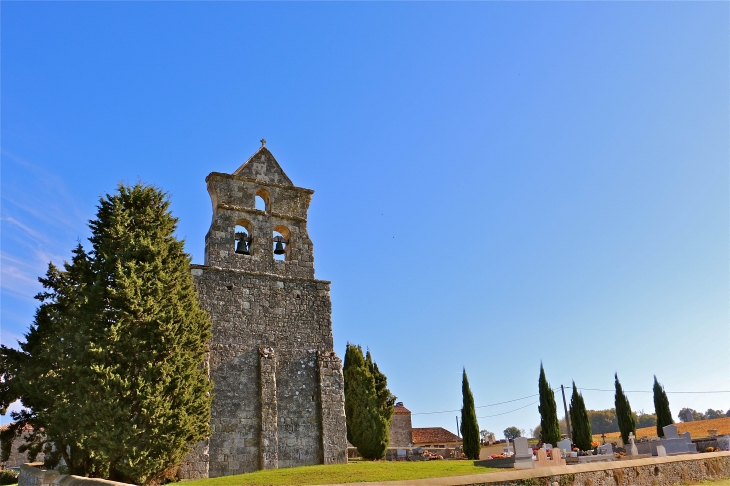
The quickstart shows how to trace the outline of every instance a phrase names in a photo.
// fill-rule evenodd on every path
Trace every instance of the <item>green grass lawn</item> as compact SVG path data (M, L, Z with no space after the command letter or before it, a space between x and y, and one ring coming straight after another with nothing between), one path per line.
M375 481L404 480L477 474L499 471L500 469L475 466L473 461L461 461L444 460L426 462L354 461L347 464L309 466L262 471L239 475L185 482L185 486L235 486L299 485L306 485L348 483Z

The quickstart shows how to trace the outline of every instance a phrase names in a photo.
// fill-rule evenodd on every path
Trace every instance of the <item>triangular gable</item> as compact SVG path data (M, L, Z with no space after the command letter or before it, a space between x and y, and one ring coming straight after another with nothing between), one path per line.
M257 179L259 181L284 185L293 186L292 182L284 172L270 151L263 145L240 167L232 174L235 175Z

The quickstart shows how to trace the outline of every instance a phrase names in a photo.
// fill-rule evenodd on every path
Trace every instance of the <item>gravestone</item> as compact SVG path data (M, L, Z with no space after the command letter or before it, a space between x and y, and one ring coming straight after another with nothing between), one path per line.
M532 449L529 447L527 438L523 437L520 437L513 440L514 447L515 469L522 469L533 468L533 456Z
M551 451L552 462L553 464L552 465L556 466L565 465L565 461L562 457L560 449L554 448Z
M664 438L667 439L675 439L679 438L678 431L676 425L672 424L665 426L662 429L664 433Z
M696 444L692 442L690 432L686 432L682 434L682 437L685 441L687 448L687 452L689 453L693 453L697 452L697 448Z
M717 438L717 445L719 450L724 451L730 450L730 436L728 435L724 435L726 436L721 436Z
M689 422L693 421L693 415L690 409L686 409L685 412L685 422Z
M513 447L510 447L510 443L509 439L506 439L506 447L503 448L503 453L508 454L512 453L514 451Z
M573 451L572 450L572 441L569 439L565 439L560 441L557 443L557 448L562 451L569 452Z
M635 438L632 431L629 434L629 444L625 447L627 455L631 456L635 456L638 455L638 451L637 447L635 443Z
M550 465L547 454L547 450L545 447L538 449L536 454L537 458L537 466L540 467L545 467Z
M659 457L663 457L667 456L667 453L665 447L661 445L657 445L656 448L657 456Z
M609 443L602 445L598 446L598 454L601 455L613 455L613 449L611 444Z

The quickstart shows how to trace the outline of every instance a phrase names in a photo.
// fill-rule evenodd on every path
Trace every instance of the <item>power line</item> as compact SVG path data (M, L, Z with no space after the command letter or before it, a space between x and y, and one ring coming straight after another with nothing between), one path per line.
M528 396L524 397L506 401L485 405L474 407L477 408L482 408L494 406L513 402L523 400L525 399L534 397L540 395L538 394Z
M730 390L717 390L713 391L666 391L666 393L683 394L702 394L725 393L730 393ZM538 396L538 394L528 396L486 405L477 406L474 408L485 408L514 402ZM452 409L454 410L449 410L426 412L415 412L410 415L424 415L446 413L460 412L462 409ZM609 392L615 392L615 390L609 389L583 388L578 388L579 390ZM654 393L650 390L624 390L625 393ZM479 417L477 418L487 418L501 415L525 408L533 404L531 404L511 411L489 416ZM560 388L557 387L552 390L556 391Z
M477 406L474 408L484 408L513 402L522 400L538 396L540 394L536 394L528 396L514 399L485 405ZM421 412L413 413L410 415L417 415L434 414L456 412L460 412L462 409L456 409L454 410L449 410L429 412ZM553 391L557 390L559 388L555 388ZM526 408L525 406L520 408Z
M683 394L701 394L724 393L730 393L730 390L718 390L714 391L666 391L666 393ZM615 390L607 389L583 388L577 388L580 390L596 391L609 392L615 392ZM626 393L653 393L653 390L622 390Z
M476 418L489 418L507 414L526 408L536 404L540 401L536 401L522 407L505 412L497 414L478 417Z

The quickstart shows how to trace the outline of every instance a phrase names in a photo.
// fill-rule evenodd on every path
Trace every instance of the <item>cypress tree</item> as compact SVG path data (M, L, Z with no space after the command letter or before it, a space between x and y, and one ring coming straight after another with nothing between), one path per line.
M199 307L190 271L190 258L175 235L177 220L169 213L169 201L162 191L139 183L131 187L120 184L116 193L101 198L96 219L90 221L92 250L87 254L80 246L76 248L72 262L60 270L50 264L46 279L40 279L47 291L38 296L41 303L20 354L2 348L2 374L14 382L2 390L2 403L14 395L32 411L18 416L26 424L45 432L45 439L32 438L36 450L44 440L60 452L47 459L52 463L62 454L71 473L151 485L172 477L190 448L209 435L211 388L204 360L211 326L208 316ZM21 383L25 373L49 379L33 380L34 391ZM16 368L25 370L9 378ZM49 397L55 404L46 409Z
M539 387L539 411L541 418L540 428L541 426L540 438L543 443L548 443L554 446L561 440L561 436L559 422L557 414L557 408L553 391L547 382L542 362L540 366Z
M345 405L348 439L355 446L362 457L369 460L380 459L384 457L387 449L389 438L389 418L393 412L392 405L389 412L383 409L381 397L387 394L390 398L390 392L384 387L380 397L376 387L376 379L371 369L372 358L368 364L363 355L362 347L349 344L346 353L347 369L343 371L345 382Z
M357 425L353 420L355 403L360 394L350 393L351 384L355 381L355 369L364 365L364 359L362 359L362 350L357 346L353 345L348 342L346 348L343 365L345 408L347 431L347 439L351 444L355 445L355 441L353 438L353 433Z
M654 376L653 394L655 410L657 421L656 425L658 437L664 437L663 427L674 423L669 406L669 401L663 386L658 383L656 376Z
M378 402L378 406L382 417L386 420L389 429L394 411L394 406L397 398L390 391L387 387L387 378L379 369L376 363L372 359L369 349L366 353L366 362L375 382L375 390ZM389 439L389 430L387 436Z
M629 402L622 389L616 373L615 376L615 408L618 425L624 444L629 444L629 434L633 432L634 436L636 435L636 431L635 420Z
M479 458L481 445L480 441L479 428L476 415L474 401L466 373L464 367L462 379L462 392L463 404L461 410L461 423L460 428L463 441L463 451L467 458L471 460L478 460Z
M583 451L591 449L592 437L591 426L587 411L582 394L581 395L573 381L573 391L570 404L570 416L572 428L572 440L576 447Z

